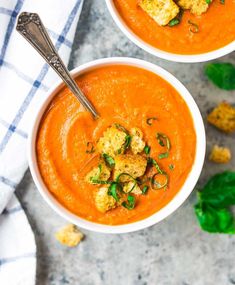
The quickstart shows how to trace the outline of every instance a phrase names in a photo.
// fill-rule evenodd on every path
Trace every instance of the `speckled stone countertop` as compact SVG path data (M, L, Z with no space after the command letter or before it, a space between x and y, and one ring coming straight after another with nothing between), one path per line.
M72 249L66 248L57 243L54 238L54 232L66 222L55 213L43 200L37 191L29 173L28 172L18 188L17 194L25 209L35 234L38 252L37 277L37 285L60 285L64 284L79 285L179 285L228 285L235 284L235 237L223 235L211 235L201 231L198 226L193 210L193 205L195 201L195 193L191 195L182 207L164 221L150 228L135 233L120 235L105 235L84 231L86 238L77 248ZM134 45L121 33L112 20L103 0L86 0L77 31L70 63L70 69L82 63L98 58L114 56L127 56L141 58L157 64L174 74L189 90L198 104L204 119L209 109L222 100L226 100L235 104L235 93L222 91L213 86L203 77L203 64L184 64L168 62L151 56ZM219 143L233 148L235 158L234 137L223 135L212 127L206 124L208 151L213 143ZM228 168L235 169L235 159L229 165L223 166L210 163L207 158L199 184L200 186L210 175ZM219 60L235 63L234 53Z

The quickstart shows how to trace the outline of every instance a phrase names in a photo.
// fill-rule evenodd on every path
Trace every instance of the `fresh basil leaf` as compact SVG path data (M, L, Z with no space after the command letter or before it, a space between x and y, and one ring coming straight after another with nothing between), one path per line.
M166 153L162 153L158 155L159 160L160 159L167 158L169 157L169 152L164 152Z
M126 202L125 200L122 204L122 206L128 209L128 210L132 210L135 206L135 197L129 194L128 193L127 200Z
M111 168L113 168L115 165L115 161L112 157L107 154L103 153L102 157L103 157L107 165Z
M235 205L235 172L229 171L225 171L225 172L214 175L206 184L203 189L199 192L200 199L204 202L208 203L214 206L214 207L225 208L232 205Z
M119 197L118 193L120 186L118 183L114 182L112 182L108 189L108 195L112 196L116 201L119 201Z
M146 145L144 148L144 151L147 156L149 154L151 149L150 146Z
M235 90L235 67L233 64L229 63L210 63L205 66L205 73L209 80L210 80L218 87L225 90Z
M205 231L212 233L220 233L231 234L235 234L235 226L233 216L229 209L223 208L217 209L212 206L202 202L201 202L196 205L195 206L195 212L198 220L202 229Z
M146 185L145 185L142 190L142 195L145 195L147 192L149 187Z
M131 141L131 136L130 135L126 135L125 140L124 147L123 145L124 150L128 149L130 145Z
M179 24L180 22L180 20L176 18L172 19L168 24L171 28L172 27Z
M169 167L170 170L174 170L175 166L172 164L170 164Z

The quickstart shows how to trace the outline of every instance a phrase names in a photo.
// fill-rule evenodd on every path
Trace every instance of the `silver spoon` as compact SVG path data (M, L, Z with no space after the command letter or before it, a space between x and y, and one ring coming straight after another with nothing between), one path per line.
M95 119L99 117L99 116L94 107L79 88L62 61L57 52L38 14L32 13L23 12L19 15L16 28L19 33L35 48L46 61L57 73L80 102L84 107L86 109L91 112Z

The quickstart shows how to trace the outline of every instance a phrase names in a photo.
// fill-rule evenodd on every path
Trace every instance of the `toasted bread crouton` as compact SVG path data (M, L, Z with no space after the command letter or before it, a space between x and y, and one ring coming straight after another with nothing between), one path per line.
M180 7L186 10L188 10L189 9L192 14L197 15L201 15L201 14L206 12L209 6L206 1L207 0L179 0L177 3Z
M136 178L142 176L145 172L147 164L147 162L146 158L140 155L136 154L128 154L124 155L119 155L115 157L115 161L114 176L115 180L121 173L125 173L128 174L134 178ZM131 179L130 177L123 175L123 177L120 177L120 181L123 182L130 181Z
M108 195L108 187L101 187L96 194L95 199L95 203L97 210L103 213L116 207L117 205L116 201L112 196Z
M143 138L143 134L141 130L138 128L132 128L130 131L131 137L131 141L130 145L131 149L134 154L141 153L143 150L145 146L145 143L142 138Z
M111 126L104 132L103 137L100 138L97 144L97 148L98 152L103 153L105 153L112 157L114 157L119 153L123 153L124 151L123 146L125 143L127 134L123 131L118 129L114 126Z
M209 159L214 162L217 163L228 163L231 159L231 152L229 148L223 147L219 147L218 145L214 145L210 154Z
M86 176L85 179L85 181L91 184L93 184L92 181L92 179L106 181L108 180L111 174L111 170L109 168L103 160L100 160L99 165L91 170Z
M139 186L132 181L125 183L124 188L123 186L123 190L125 193L129 193L131 191L132 194L138 195L142 194L142 192Z
M77 246L84 237L83 233L79 231L77 227L76 226L72 224L69 224L59 230L55 235L56 238L60 243L69 247L72 247Z
M235 108L225 102L221 102L208 116L207 119L209 123L210 123L222 131L223 131L227 133L231 133L235 131Z
M152 18L153 18L156 23L161 26L164 26L168 24L172 19L176 17L179 12L179 8L175 3L173 0L139 0L138 3L141 8Z

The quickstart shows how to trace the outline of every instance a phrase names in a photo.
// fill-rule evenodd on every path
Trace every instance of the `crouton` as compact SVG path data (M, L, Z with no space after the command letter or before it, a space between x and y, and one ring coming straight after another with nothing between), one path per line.
M72 224L69 224L59 230L55 235L56 238L60 243L69 247L73 247L77 246L84 237L83 233L79 231L77 227L76 226Z
M142 152L145 146L145 142L142 140L143 136L143 135L142 131L138 128L132 128L130 131L131 137L132 135L131 140L130 146L133 153L136 154Z
M101 187L96 194L95 199L95 203L97 210L103 213L116 207L117 206L117 202L116 201L112 196L108 195L108 187Z
M231 133L235 131L235 108L225 102L221 102L207 117L208 122L216 127L222 131L223 131L226 133Z
M114 126L111 126L104 132L103 137L100 138L97 144L97 148L98 152L103 153L105 153L112 157L114 157L119 153L123 153L124 151L123 145L125 144L127 134L123 131L118 129Z
M225 147L221 147L217 145L214 145L210 154L209 159L214 162L217 163L228 163L231 159L231 153L230 149Z
M173 0L139 0L138 3L141 8L155 21L158 25L163 26L167 25L172 19L176 17L179 12L179 8L175 3Z
M126 173L135 178L142 176L145 172L147 164L147 162L146 158L142 157L141 155L135 154L127 154L125 155L119 155L115 157L115 162L114 175L115 179L122 173ZM127 176L123 175L123 177L120 177L120 181L123 182L129 181L132 179Z
M206 12L209 6L206 0L179 0L177 3L180 7L186 10L188 10L189 9L192 14L196 15L200 15L205 12Z
M92 179L106 181L108 180L111 174L111 171L103 160L100 160L99 165L91 170L86 176L85 179L85 181L91 184L93 184L92 181Z
M127 183L126 182L123 188L123 190L125 193L129 193L131 191L132 194L138 195L142 194L142 192L139 186L132 181L131 181Z

